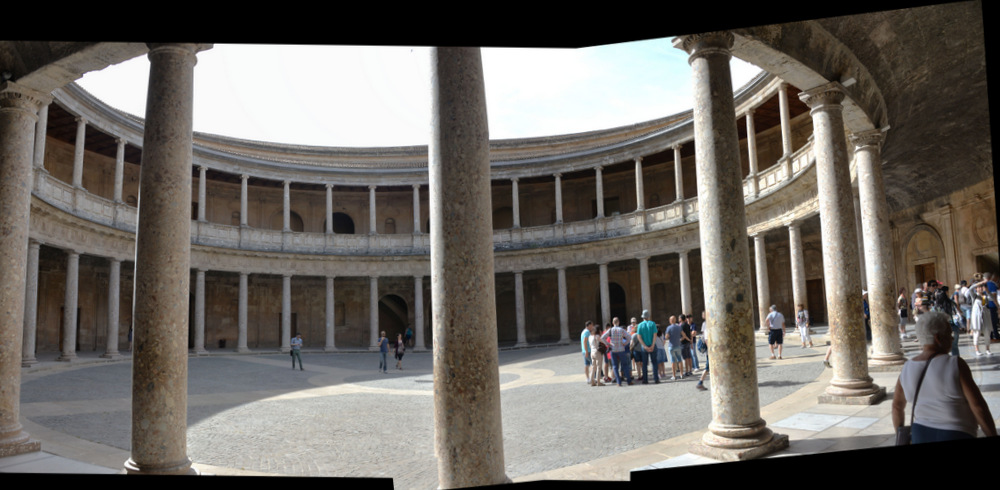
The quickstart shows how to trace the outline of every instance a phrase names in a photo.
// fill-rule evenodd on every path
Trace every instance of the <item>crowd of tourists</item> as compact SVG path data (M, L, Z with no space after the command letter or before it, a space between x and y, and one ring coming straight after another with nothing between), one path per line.
M633 317L627 327L621 326L618 316L604 326L587 321L581 335L581 343L587 383L592 386L603 386L607 383L614 383L621 387L632 385L636 382L644 384L658 384L667 378L668 362L670 374L669 380L674 381L693 376L698 372L702 374L696 386L699 390L706 390L703 382L708 373L707 339L703 312L701 322L696 322L692 315L685 314L670 316L667 325L660 325L652 321L649 310L643 310L640 323ZM705 355L704 370L700 367L699 355Z
M899 326L901 339L911 339L905 332L909 308L917 322L921 316L931 312L939 312L947 315L949 325L952 330L952 342L949 353L957 357L960 335L965 334L969 335L977 356L991 356L990 343L1000 339L1000 323L997 311L997 296L998 286L993 275L988 272L975 274L971 280L962 280L950 291L948 286L934 280L927 281L916 288L907 302L905 289L900 289L897 304L900 319Z

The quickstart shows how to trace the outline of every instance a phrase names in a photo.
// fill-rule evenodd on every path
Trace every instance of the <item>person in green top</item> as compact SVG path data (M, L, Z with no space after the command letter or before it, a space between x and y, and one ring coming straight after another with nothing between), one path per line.
M660 381L656 363L656 356L654 340L657 330L656 323L650 320L650 312L647 310L643 310L642 315L643 321L636 328L637 337L641 345L640 351L640 362L642 366L642 384L648 384L648 364L652 362L653 368L654 382L659 385Z

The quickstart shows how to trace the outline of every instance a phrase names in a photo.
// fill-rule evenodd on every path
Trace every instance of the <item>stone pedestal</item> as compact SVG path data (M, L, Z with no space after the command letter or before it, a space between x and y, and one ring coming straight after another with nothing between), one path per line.
M136 238L134 308L134 345L132 359L132 398L131 455L124 465L127 473L150 474L195 474L186 453L188 333L190 265L190 204L191 200L193 76L196 54L201 46L186 44L150 44L150 73L140 178L140 200Z
M505 474L497 344L488 133L485 92L480 51L475 48L437 48L432 51L432 135L429 147L431 250L431 280L434 337L433 356L434 376L435 450L438 460L439 487L444 488L481 486L510 482Z
M747 228L742 188L742 173L729 66L733 36L725 31L677 38L674 45L688 52L693 74L695 99L693 112L700 216L699 222L709 355L711 366L712 421L700 444L691 448L693 453L722 460L755 458L787 447L787 437L773 434L760 415Z
M835 81L801 93L800 97L810 108L813 121L819 210L821 226L825 290L834 375L821 403L875 403L885 391L873 383L867 369L867 351L862 304L857 237L841 102L845 96L842 86Z

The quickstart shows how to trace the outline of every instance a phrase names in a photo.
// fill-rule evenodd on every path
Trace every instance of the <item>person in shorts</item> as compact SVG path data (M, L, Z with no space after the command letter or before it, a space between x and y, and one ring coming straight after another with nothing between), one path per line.
M768 341L771 353L770 359L775 359L775 346L778 350L777 359L782 359L784 324L784 317L777 309L776 305L769 306L769 313L765 320L765 324L769 327Z

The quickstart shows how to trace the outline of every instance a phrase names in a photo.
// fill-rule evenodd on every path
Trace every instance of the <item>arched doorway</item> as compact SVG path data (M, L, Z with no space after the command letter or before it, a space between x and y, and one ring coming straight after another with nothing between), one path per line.
M355 228L353 220L350 216L344 213L337 212L332 214L332 231L336 234L355 234ZM326 220L324 220L323 226L323 230L326 231Z
M608 287L610 312L609 321L618 316L621 326L626 326L631 318L628 314L626 302L626 294L624 288L615 282L609 282ZM599 321L603 321L601 306L600 290L598 289L595 302L596 305L595 316ZM632 316L638 316L638 314Z
M393 294L384 295L379 301L378 310L379 331L385 331L391 343L395 341L397 334L404 334L409 322L408 307L406 301L400 296Z

